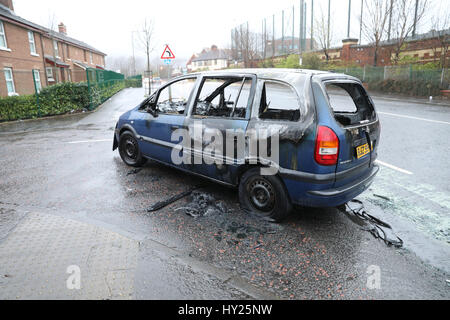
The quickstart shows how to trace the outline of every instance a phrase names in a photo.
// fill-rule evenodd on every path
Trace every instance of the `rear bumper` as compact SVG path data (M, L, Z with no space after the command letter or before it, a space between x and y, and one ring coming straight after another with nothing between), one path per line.
M368 176L360 180L350 184L337 188L324 190L320 190L308 191L309 194L317 196L326 197L331 197L344 195L354 190L359 189L362 185L364 190L368 188L368 187L372 182L379 170L379 165L373 165L372 169Z
M335 181L336 177L333 173L334 179L330 181L328 175L319 175L320 179L316 180L314 176L307 177L310 179L303 179L306 177L295 177L281 173L281 177L283 178L292 203L295 204L308 207L334 207L344 204L353 199L366 190L370 186L379 170L379 165L372 165L371 170L365 174L361 174L360 178L354 180L350 183L335 188ZM344 177L337 177L342 179Z

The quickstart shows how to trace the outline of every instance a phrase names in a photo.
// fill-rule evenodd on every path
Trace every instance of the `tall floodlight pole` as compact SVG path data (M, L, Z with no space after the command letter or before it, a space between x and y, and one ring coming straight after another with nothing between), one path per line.
M360 23L360 29L359 42L361 45L362 39L362 26L363 16L364 0L361 0L361 6Z
M292 36L291 44L290 46L292 52L294 49L294 45L295 29L295 7L293 4L292 9Z
M272 58L274 58L275 54L275 16L273 13L273 20L272 27L273 31L272 36Z
M391 38L391 28L392 22L393 6L393 1L395 0L391 0L390 3L390 12L389 17L388 34L388 42Z
M306 51L306 18L307 8L306 2L304 2L303 17L304 17L303 22L303 29L302 42L302 46L305 51Z
M133 62L133 76L136 75L136 64L135 55L134 38L134 31L132 31L132 46Z
M300 8L299 13L300 14L299 21L299 47L300 55L304 50L304 49L302 45L303 27L303 22L304 18L303 13L303 0L300 0L300 5L299 3Z
M285 51L284 38L284 9L282 12L282 53L283 55Z
M418 8L419 0L416 0L415 9L414 24L412 34L413 38L416 34L416 30L417 20Z
M264 54L264 59L266 59L267 49L267 27L266 18L264 18L264 48L263 46Z
M350 33L351 17L351 0L349 0L348 11L348 25L347 38L350 38Z
M264 27L264 20L262 20L262 27L261 32L262 30L261 37L262 40L261 45L261 55L263 59L265 58L264 53L265 40Z
M327 50L330 46L330 16L331 4L331 0L328 0L328 18L327 35Z
M314 0L311 0L311 34L310 45L310 49L312 50L314 49L313 45L314 31Z
M246 27L246 62L247 60L246 64L248 64L250 62L249 55L249 23L247 20ZM247 65L244 67L248 67Z

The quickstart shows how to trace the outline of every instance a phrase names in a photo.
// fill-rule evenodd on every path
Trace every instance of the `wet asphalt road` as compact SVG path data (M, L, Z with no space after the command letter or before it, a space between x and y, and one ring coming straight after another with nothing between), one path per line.
M139 258L135 281L135 298L163 299L235 299L268 298L297 299L450 299L450 287L445 280L450 279L449 220L450 210L449 169L450 147L445 143L450 132L450 108L375 99L383 130L378 159L398 169L384 167L371 188L358 198L364 203L367 211L392 225L394 230L405 242L404 249L389 247L366 231L361 223L335 208L323 209L298 208L283 224L272 224L247 215L239 209L236 190L223 187L154 163L149 163L137 173L122 163L117 151L111 151L114 126L118 117L143 99L143 91L139 89L126 89L104 104L97 112L60 118L0 125L0 242L30 212L36 210L101 226L139 241ZM221 203L225 210L211 212L206 216L194 218L176 209L187 205L189 197L153 213L146 213L148 206L200 183L204 185L203 190ZM381 267L380 289L367 288L368 268L373 265Z

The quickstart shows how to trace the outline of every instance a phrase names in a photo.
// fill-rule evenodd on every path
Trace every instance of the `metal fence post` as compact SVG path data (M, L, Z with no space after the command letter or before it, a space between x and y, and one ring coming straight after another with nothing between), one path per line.
M35 90L36 100L38 111L38 117L42 116L41 115L40 109L39 94L38 89L36 84L36 80L34 71L36 70L32 69L32 73L34 86Z

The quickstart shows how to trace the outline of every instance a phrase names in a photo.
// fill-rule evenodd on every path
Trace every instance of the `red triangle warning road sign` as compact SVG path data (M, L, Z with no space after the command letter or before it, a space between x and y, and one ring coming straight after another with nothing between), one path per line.
M161 59L175 59L175 57L173 53L169 47L167 44L161 56Z

